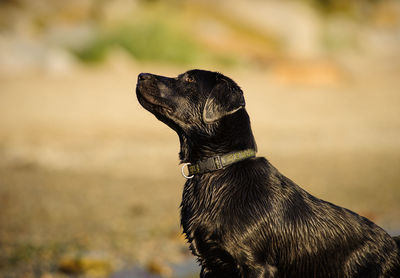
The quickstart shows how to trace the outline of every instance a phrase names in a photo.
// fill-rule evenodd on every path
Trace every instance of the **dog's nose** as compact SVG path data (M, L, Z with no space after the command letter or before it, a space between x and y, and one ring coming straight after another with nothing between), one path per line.
M152 75L148 73L140 73L138 76L138 81L148 80L151 79Z

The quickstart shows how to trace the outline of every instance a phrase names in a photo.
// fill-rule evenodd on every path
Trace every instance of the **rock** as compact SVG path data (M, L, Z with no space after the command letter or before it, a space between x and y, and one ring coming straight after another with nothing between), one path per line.
M152 258L148 263L146 267L149 272L156 274L158 274L164 277L171 277L173 273L171 266L166 263L158 258Z
M72 275L82 275L100 277L108 276L112 271L112 265L110 261L103 255L99 253L86 253L88 254L83 254L67 255L60 259L58 263L58 269L62 272Z

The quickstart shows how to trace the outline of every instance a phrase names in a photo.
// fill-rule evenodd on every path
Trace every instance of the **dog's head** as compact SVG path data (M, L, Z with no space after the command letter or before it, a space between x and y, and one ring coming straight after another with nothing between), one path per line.
M138 99L142 106L151 112L159 119L175 129L178 126L183 129L193 126L209 125L215 123L224 117L233 113L244 107L245 103L243 93L237 84L229 78L219 73L200 70L192 70L182 74L175 78L169 78L146 73L141 73L138 77L137 89L136 90Z
M244 108L245 102L242 90L233 80L219 73L201 70L191 70L175 78L171 78L145 73L139 74L136 91L138 99L141 105L177 132L181 142L181 151L180 156L182 161L192 161L214 153L222 153L234 150L240 150L248 148L256 148L253 136L251 131L249 118Z

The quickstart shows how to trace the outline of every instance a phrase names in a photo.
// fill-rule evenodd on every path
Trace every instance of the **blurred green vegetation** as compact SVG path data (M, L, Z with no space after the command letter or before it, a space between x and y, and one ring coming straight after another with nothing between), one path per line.
M257 60L269 60L273 57L279 56L284 48L282 41L276 34L261 31L245 22L229 15L212 8L208 4L197 1L187 5L188 1L160 0L140 0L138 7L129 19L125 19L110 26L104 26L100 11L96 17L96 31L91 39L81 47L72 49L72 51L82 63L97 64L104 61L109 53L116 49L121 49L125 51L136 61L144 61L168 63L181 65L208 64L230 66L239 64L244 61L237 54L243 52ZM320 13L329 18L332 14L340 13L352 17L369 12L379 0L361 0L357 1L337 0L300 0L314 6ZM239 48L227 41L223 47L207 44L202 37L200 38L189 29L195 25L196 18L206 19L217 22L223 28L227 29L233 36L234 40L240 42ZM328 51L354 46L353 38L330 38L328 34L322 34L322 43ZM105 9L100 5L104 2L100 1L93 6L95 11Z
M73 49L73 53L83 62L94 63L103 62L110 50L117 48L121 48L131 55L135 60L142 61L158 61L183 65L195 63L202 61L208 61L226 65L230 65L235 63L235 58L209 50L193 39L185 31L163 19L157 20L148 20L143 22L123 24L106 31L100 30L89 43L82 48L78 49Z

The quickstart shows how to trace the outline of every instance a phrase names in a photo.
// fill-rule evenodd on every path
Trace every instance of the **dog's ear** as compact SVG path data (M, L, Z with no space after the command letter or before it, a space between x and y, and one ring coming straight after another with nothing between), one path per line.
M212 90L205 104L203 112L203 119L205 123L209 124L213 123L217 121L223 117L234 113L245 106L245 102L242 90L234 83L230 82L226 80L221 80Z

